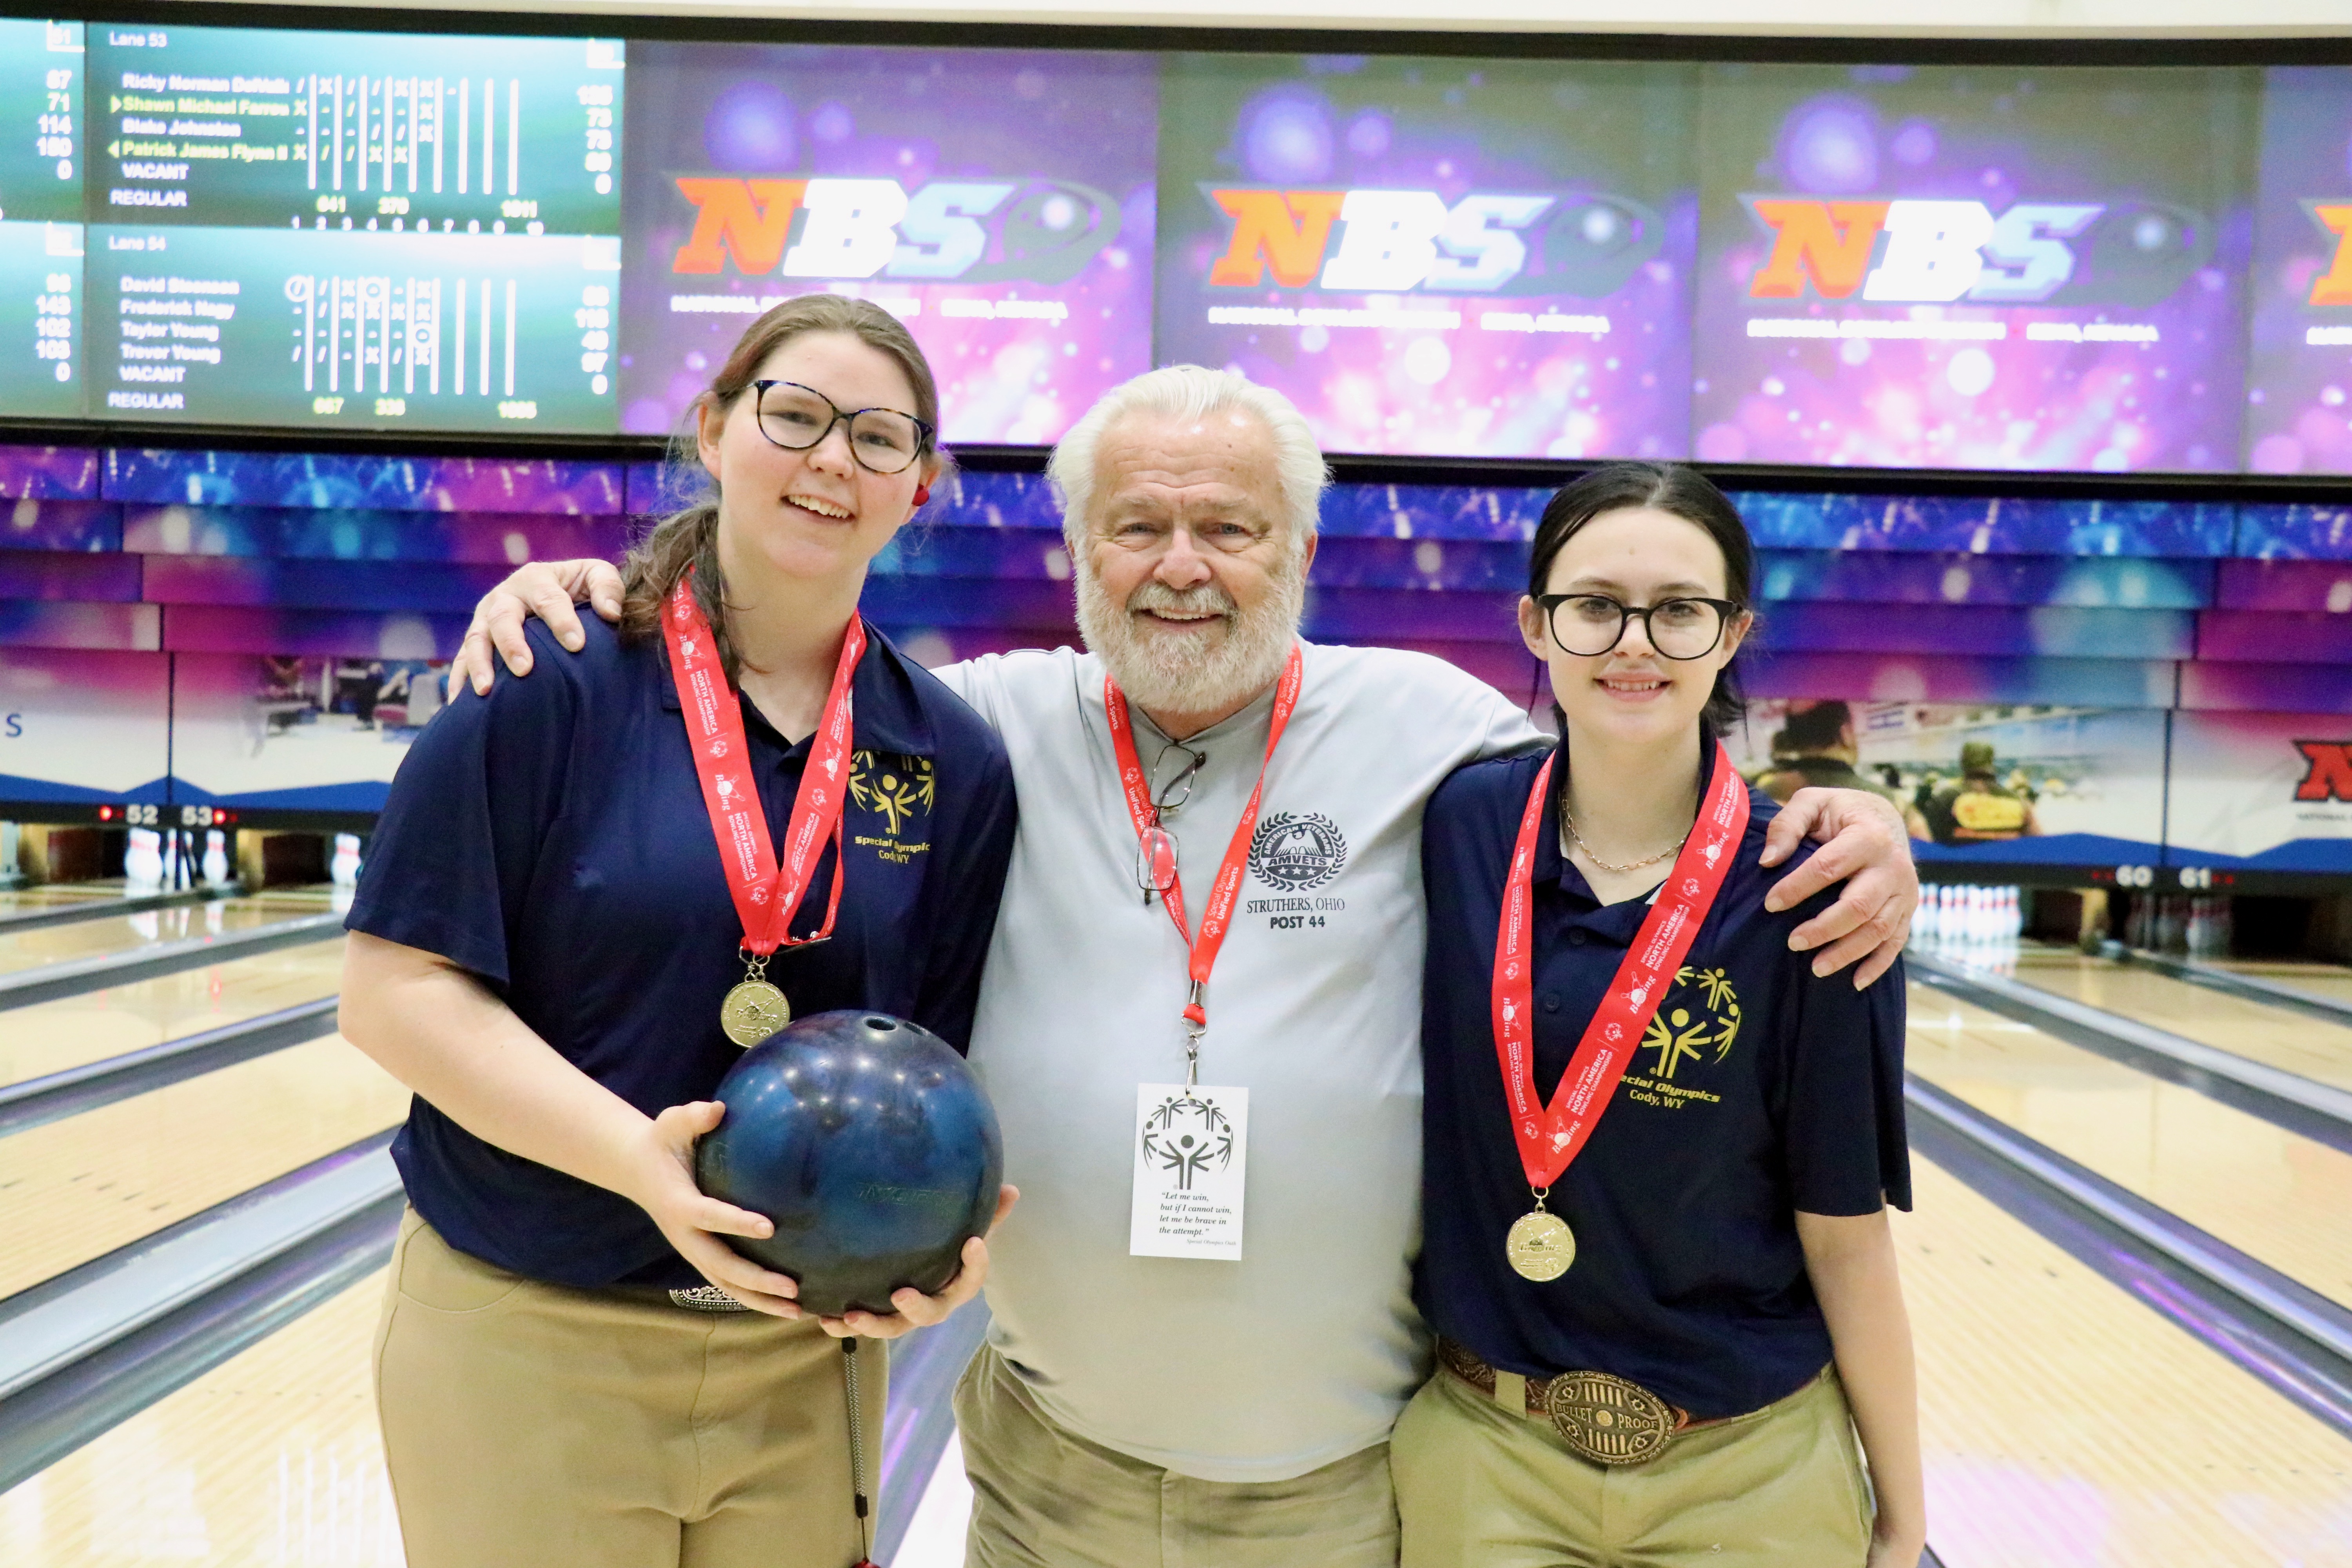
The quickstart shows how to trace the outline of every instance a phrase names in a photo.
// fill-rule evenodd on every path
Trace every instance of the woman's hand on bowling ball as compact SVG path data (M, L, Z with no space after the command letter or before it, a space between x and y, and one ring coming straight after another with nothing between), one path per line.
M702 1194L693 1177L694 1147L698 1138L716 1130L726 1113L720 1102L706 1101L670 1107L645 1125L644 1142L631 1163L642 1174L628 1196L644 1207L673 1247L711 1283L753 1310L791 1320L803 1314L794 1299L798 1286L788 1277L761 1268L718 1239L724 1235L764 1239L774 1233L770 1219Z
M888 1315L855 1310L840 1318L822 1318L819 1322L827 1333L838 1338L860 1336L893 1340L916 1329L938 1324L977 1296L985 1283L988 1270L988 1253L985 1239L975 1236L965 1242L959 1271L938 1294L927 1296L910 1287L895 1291L891 1299L896 1310ZM1007 1184L1001 1187L998 1204L990 1226L990 1235L1001 1224L1018 1200L1018 1189Z

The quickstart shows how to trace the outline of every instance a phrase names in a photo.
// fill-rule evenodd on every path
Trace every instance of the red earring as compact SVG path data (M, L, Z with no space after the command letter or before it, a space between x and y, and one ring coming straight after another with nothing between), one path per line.
M913 503L918 509L928 503L930 494L929 484L919 484L913 497Z

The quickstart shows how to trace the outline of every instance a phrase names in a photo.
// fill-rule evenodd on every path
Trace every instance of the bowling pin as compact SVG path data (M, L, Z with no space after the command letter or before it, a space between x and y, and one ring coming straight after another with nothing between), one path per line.
M163 868L159 834L152 829L135 828L129 831L124 866L126 882L144 888L155 887L162 880Z
M361 869L360 840L356 835L338 834L335 838L334 851L331 866L331 880L336 888L355 887Z
M206 883L217 887L228 881L228 860L224 829L209 829L206 834L205 847L202 863L203 877Z

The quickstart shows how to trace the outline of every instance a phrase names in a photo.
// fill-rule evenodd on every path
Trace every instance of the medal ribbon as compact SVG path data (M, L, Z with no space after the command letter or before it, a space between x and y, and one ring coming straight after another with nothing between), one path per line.
M1206 1027L1205 989L1223 942L1246 870L1250 847L1260 813L1266 770L1296 707L1303 681L1303 658L1295 643L1276 689L1265 754L1254 789L1223 858L1206 904L1197 938L1188 927L1180 873L1162 897L1178 935L1188 946L1191 987L1183 1016L1196 1035ZM1157 824L1158 815L1134 740L1128 701L1113 678L1105 674L1105 701L1126 801L1140 846Z
M672 591L663 620L665 638L698 773L733 900L743 924L743 947L762 959L780 947L825 941L834 931L846 866L839 856L824 927L811 938L790 938L788 927L812 880L827 837L839 846L852 732L851 681L867 642L861 618L852 616L821 720L796 792L780 867L755 782L748 768L750 754L739 699L727 681L714 636L695 598L690 568Z
M1492 993L1492 1026L1525 1175L1538 1192L1549 1187L1581 1152L1608 1105L1643 1032L1655 1013L1718 893L1750 816L1747 788L1719 742L1713 773L1694 828L1580 1041L1548 1107L1539 1102L1534 1086L1532 1050L1532 865L1555 757L1545 760L1527 804L1508 873L1498 929Z

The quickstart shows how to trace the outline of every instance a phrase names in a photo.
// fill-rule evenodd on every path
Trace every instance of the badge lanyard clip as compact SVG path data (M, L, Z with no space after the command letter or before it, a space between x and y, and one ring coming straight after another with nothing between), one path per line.
M1186 1023L1186 1089L1189 1099L1197 1086L1200 1044L1205 1033L1205 980L1194 979L1191 981L1187 1007L1183 1014Z

